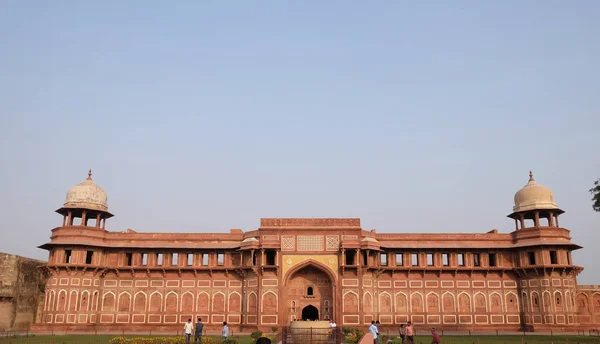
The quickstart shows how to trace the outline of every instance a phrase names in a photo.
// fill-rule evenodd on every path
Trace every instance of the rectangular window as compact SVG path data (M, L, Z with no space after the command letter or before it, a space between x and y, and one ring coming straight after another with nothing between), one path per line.
M492 267L496 267L497 265L497 257L496 253L490 253L489 256L489 266Z
M132 264L132 253L126 253L126 264L127 266L131 266Z
M411 262L412 266L418 266L419 264L418 254L417 253L413 253L412 255L411 253Z
M449 266L449 254L447 253L443 253L442 256L442 260L443 266Z
M387 255L386 253L382 253L380 256L380 262L382 266L387 266L388 264Z
M202 265L204 266L208 266L209 264L209 254L205 253L203 253L202 256Z
M458 261L458 266L465 266L464 253L460 253L457 255Z
M172 258L171 265L173 266L177 266L178 264L178 253L174 253L172 254Z
M364 252L363 250L363 266L368 266L368 257L367 252Z
M396 255L396 266L401 266L405 265L403 263L403 254L399 253L397 254Z
M65 263L69 264L70 262L71 264L72 251L70 250L65 250Z
M158 253L157 256L157 266L162 266L163 264L163 255L162 253Z
M555 264L559 263L557 261L557 252L555 251L550 251L550 264Z
M473 253L473 262L475 267L479 267L481 264L480 259L480 255L479 253L475 253L474 255Z
M427 253L427 265L429 266L433 266L434 264L434 258L432 253Z
M355 265L355 261L356 251L352 250L346 250L345 255L345 261L346 265Z
M142 256L142 264L143 266L147 266L148 262L148 255L147 253L143 253Z
M535 252L528 252L528 255L529 265L536 265L536 261Z
M93 256L93 251L87 251L86 256L86 264L92 264Z
M192 266L193 264L194 255L190 253L188 253L187 256L187 266Z
M266 258L266 265L268 265L272 266L276 265L276 259L275 257L276 255L274 250L267 250L266 252L265 250Z
M218 253L217 256L217 263L219 266L223 266L224 264L224 254L222 253Z

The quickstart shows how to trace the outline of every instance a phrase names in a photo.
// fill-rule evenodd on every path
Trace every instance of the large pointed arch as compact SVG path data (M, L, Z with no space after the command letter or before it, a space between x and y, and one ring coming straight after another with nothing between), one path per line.
M290 280L293 275L297 272L308 266L312 266L324 272L329 277L331 281L332 287L336 286L337 279L337 275L326 265L311 258L310 258L292 267L286 274L284 278L284 286L287 287Z

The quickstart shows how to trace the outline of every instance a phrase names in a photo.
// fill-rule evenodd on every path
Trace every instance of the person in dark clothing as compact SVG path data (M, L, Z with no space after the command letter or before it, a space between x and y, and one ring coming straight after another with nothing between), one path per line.
M194 343L199 342L200 344L202 343L202 339L203 323L201 322L201 318L199 317L195 327L195 332Z

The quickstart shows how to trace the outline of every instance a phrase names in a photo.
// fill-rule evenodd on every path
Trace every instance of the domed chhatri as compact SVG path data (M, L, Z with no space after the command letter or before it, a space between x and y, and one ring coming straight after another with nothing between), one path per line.
M65 203L64 204L64 208L78 208L103 211L108 211L107 196L106 192L95 183L93 181L91 177L92 173L91 168L88 174L88 178L83 182L72 187L68 190Z
M513 211L518 212L534 210L547 210L558 209L558 205L555 203L553 194L551 190L543 185L537 184L533 177L531 170L529 176L529 180L527 184L515 194Z
M515 219L515 226L516 230L528 228L551 227L559 227L558 218L564 211L558 208L558 205L555 203L552 191L547 187L537 184L533 177L531 170L529 173L529 180L527 184L515 194L514 201L513 212L507 217ZM541 219L547 220L546 226Z

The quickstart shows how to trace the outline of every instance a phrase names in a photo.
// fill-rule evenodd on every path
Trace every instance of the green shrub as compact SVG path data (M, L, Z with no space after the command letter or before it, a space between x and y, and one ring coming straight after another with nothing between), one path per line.
M345 339L346 343L351 344L356 344L363 337L364 333L364 331L358 328L343 327L342 330L345 336Z
M229 338L225 340L224 339L223 344L238 344L238 340L233 338Z
M251 333L251 338L255 341L262 336L262 331L255 331Z
M276 333L278 329L278 326L272 326L271 329L273 333Z

